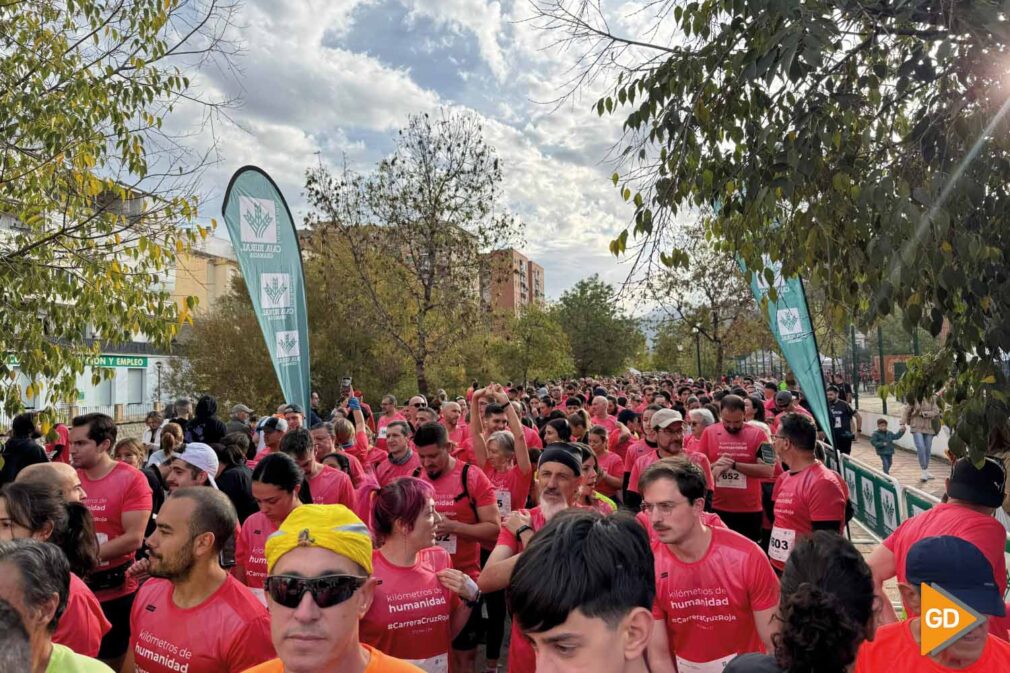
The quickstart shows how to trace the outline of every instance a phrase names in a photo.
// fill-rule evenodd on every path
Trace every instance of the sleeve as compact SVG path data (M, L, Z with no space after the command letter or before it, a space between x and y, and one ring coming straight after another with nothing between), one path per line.
M541 438L538 432L531 428L532 431L527 433L527 440L528 449L543 449L543 443Z
M747 561L749 579L747 585L750 589L750 606L752 611L759 611L778 606L780 595L779 581L767 557L760 548L755 545Z
M496 546L503 546L509 548L513 554L517 554L520 550L520 544L516 538L506 527L502 526L500 530L496 544Z
M353 510L355 502L355 496L353 486L350 477L344 473L338 470L339 481L337 501L349 509Z
M361 456L366 457L369 455L370 447L368 441L367 434L363 431L355 433L355 451Z
M628 491L634 493L639 493L638 487L638 483L641 471L639 466L641 462L636 460L630 472L630 476L628 484Z
M808 508L811 521L844 521L847 499L839 485L832 480L826 478L817 480L809 491Z
M124 496L122 512L137 511L152 511L153 505L153 496L151 488L144 474L138 470L133 474Z
M470 468L469 473L469 491L471 496L477 507L481 507L496 504L497 501L493 486L488 477L481 470L474 468Z
M638 444L629 446L625 457L624 466L624 473L631 473L634 467L638 453L637 451L632 448Z
M246 670L276 657L272 641L269 613L263 612L248 621L232 640L227 655L228 673L241 673Z
M617 454L609 454L613 457L610 460L609 465L606 471L609 475L620 479L623 478L624 470L623 462L622 462Z
M707 456L702 453L695 453L690 455L692 460L703 472L706 480L706 489L714 491L714 480L711 469L711 464Z
M657 581L656 592L652 608L652 613L655 620L661 624L663 628L666 628L666 612L663 606L665 595L662 583L658 582Z
M697 451L698 452L707 456L711 462L719 457L712 455L711 451L712 439L712 433L711 431L714 426L708 426L703 432L701 438L698 440Z

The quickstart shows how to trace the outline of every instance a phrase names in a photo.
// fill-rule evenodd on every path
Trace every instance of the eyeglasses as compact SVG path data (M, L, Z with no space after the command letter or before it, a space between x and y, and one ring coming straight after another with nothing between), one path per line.
M642 502L640 506L640 510L645 513L650 514L656 509L661 515L670 515L680 504L687 504L689 501L676 502L668 501L657 503Z
M274 575L266 578L264 588L273 601L284 607L293 609L299 606L305 593L309 591L318 608L328 608L346 601L366 582L368 578L355 575L334 574L310 578L286 575Z

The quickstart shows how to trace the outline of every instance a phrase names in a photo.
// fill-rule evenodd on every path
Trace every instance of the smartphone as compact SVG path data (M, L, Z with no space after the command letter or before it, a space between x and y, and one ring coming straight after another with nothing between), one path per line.
M349 389L352 384L352 378L349 376L342 378L341 385L342 389Z

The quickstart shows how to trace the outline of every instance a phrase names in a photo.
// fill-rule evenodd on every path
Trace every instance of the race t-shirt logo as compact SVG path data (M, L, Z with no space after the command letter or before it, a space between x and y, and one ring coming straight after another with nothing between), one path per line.
M240 234L242 242L255 243L277 243L276 203L272 200L239 196L240 222Z
M291 306L290 278L290 274L284 273L265 273L261 275L261 303L264 308L285 308Z
M278 358L295 358L300 357L299 336L297 331L280 331L276 333L276 350Z

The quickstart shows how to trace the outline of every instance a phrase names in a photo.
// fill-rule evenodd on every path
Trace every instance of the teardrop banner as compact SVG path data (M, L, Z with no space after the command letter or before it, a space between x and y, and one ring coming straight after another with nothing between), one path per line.
M230 180L223 203L223 217L286 403L297 403L305 410L309 409L310 395L310 370L308 324L301 251L293 219L285 199L272 179L258 166L245 166L237 171Z

